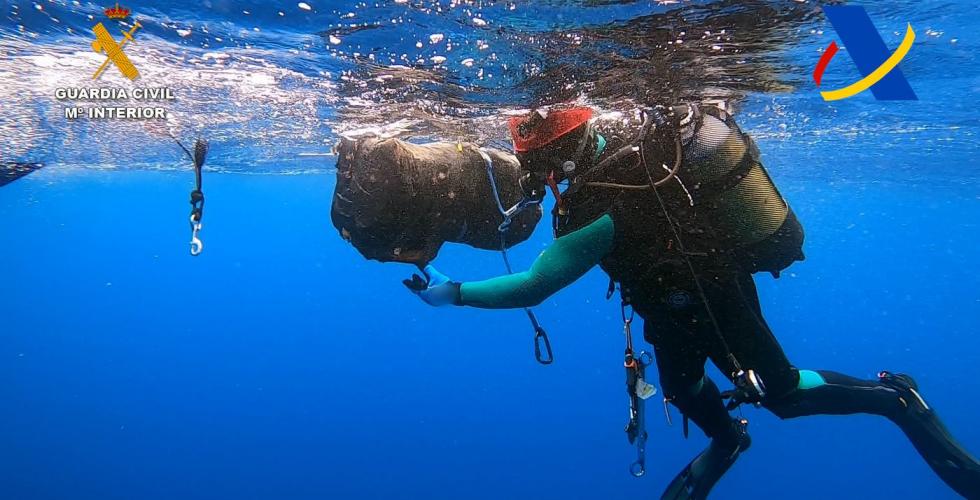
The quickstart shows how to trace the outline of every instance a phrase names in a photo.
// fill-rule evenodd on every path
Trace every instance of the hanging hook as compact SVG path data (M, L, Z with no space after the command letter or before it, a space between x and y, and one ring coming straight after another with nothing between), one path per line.
M190 242L190 253L193 257L199 255L203 249L203 243L199 238L199 233L202 227L202 223L198 220L195 220L194 214L191 214L190 221L192 236Z
M194 165L195 179L195 189L190 192L190 200L191 210L189 219L191 231L190 250L190 255L195 256L200 255L203 249L203 242L199 239L199 234L202 228L202 223L204 203L204 194L202 190L202 168L206 158L209 146L207 141L199 138L195 143L193 153L180 142L173 134L169 134L170 136L192 161Z
M638 478L643 476L645 473L645 457L641 457L630 466L630 472L633 476ZM642 451L638 453L643 453Z
M190 252L192 256L197 256L203 251L203 244L199 237L199 233L202 228L202 223L204 203L204 195L199 189L195 189L191 194L190 202L192 207L189 220L192 234Z
M554 357L550 341L547 334L544 329L539 326L535 326L534 347L534 351L536 359L540 364L546 365L550 364L554 361ZM528 315L533 317L533 313L529 310L527 310ZM544 353L542 353L542 348L543 347Z

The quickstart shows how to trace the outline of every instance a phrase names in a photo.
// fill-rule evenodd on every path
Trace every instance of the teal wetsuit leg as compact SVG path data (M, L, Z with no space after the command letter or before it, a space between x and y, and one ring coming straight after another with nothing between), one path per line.
M800 379L798 385L798 389L804 390L819 387L826 383L822 376L818 372L810 370L799 370L799 375Z

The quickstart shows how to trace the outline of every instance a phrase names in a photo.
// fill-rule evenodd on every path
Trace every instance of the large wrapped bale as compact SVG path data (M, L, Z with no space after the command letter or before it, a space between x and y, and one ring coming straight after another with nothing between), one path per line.
M384 262L392 261L422 264L432 261L444 242L458 242L482 249L500 249L499 226L502 221L487 173L486 164L476 145L447 143L414 144L395 139L370 138L342 139L338 147L337 180L331 213L334 226L364 257ZM502 203L508 208L521 199L519 184L520 168L517 158L506 152L488 149ZM541 216L541 209L535 205L516 217L506 234L506 244L510 246L528 239Z

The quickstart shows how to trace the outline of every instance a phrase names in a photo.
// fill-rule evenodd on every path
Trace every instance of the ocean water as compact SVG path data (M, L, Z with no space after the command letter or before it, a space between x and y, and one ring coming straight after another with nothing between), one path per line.
M638 480L627 473L635 453L622 430L627 418L618 303L604 300L607 278L597 269L535 309L555 348L556 363L544 367L533 360L530 328L521 312L427 307L400 285L412 267L365 261L329 223L337 138L367 132L424 140L464 140L506 145L504 116L533 106L572 101L621 112L653 98L728 100L743 128L756 138L768 169L807 229L806 258L778 279L757 277L766 316L794 365L872 378L881 369L914 374L925 396L966 449L979 453L980 323L978 119L974 108L980 94L980 7L969 1L848 2L864 6L892 50L909 22L918 36L901 68L920 100L908 102L877 101L868 93L830 104L822 100L809 74L835 33L814 1L406 2L124 2L143 26L126 52L143 75L134 85L109 69L97 86L173 88L166 125L121 121L65 120L56 88L91 86L90 74L103 58L90 50L90 27L110 4L56 1L0 1L0 164L41 162L44 168L0 188L0 499L330 498L545 499L658 498L666 484L707 442L696 429L684 440L676 409L669 427L656 400L649 404L647 474ZM876 416L818 417L781 421L764 410L745 409L754 443L714 490L714 498L955 498L893 425ZM166 131L189 143L201 136L212 142L205 175L204 254L188 256L187 196L193 185L192 167ZM499 254L448 244L435 263L460 281L502 274ZM525 267L552 239L544 222L531 239L510 253L516 267ZM859 77L844 49L826 72L824 88L838 88Z

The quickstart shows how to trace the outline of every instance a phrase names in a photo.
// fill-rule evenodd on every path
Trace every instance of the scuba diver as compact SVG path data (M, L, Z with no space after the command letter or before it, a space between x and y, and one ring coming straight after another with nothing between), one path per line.
M555 239L527 271L480 281L454 282L430 264L404 284L431 306L462 305L489 309L531 307L572 283L597 264L610 276L610 295L617 284L624 302L644 319L644 337L653 347L664 396L711 439L708 447L682 470L665 491L663 499L704 498L750 443L746 420L732 418L728 412L745 403L764 407L782 419L821 414L841 415L863 413L882 415L898 425L936 474L961 496L980 499L980 463L955 441L909 375L881 372L877 380L863 380L832 371L799 369L791 364L764 318L752 275L760 271L777 275L802 256L803 228L763 167L754 143L721 107L705 103L643 109L638 130L596 123L591 109L578 107L537 111L508 121L521 169L522 206L540 202L549 190L557 200L552 214ZM722 393L704 371L708 358L730 379L735 389Z

